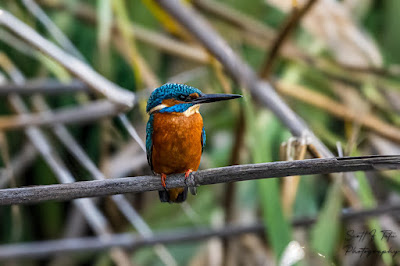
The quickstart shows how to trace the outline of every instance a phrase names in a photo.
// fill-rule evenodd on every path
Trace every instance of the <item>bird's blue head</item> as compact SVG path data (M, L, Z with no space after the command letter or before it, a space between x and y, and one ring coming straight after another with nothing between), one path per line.
M205 94L198 89L184 84L167 83L153 91L147 103L146 111L150 114L157 112L164 113L181 112L181 113L185 112L190 108L194 106L198 106L199 104L231 99L241 97L241 95L227 94Z

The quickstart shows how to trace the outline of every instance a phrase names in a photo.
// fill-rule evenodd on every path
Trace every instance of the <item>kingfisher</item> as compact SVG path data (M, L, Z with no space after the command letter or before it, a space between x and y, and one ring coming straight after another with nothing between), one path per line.
M153 173L161 176L161 183L165 190L159 191L159 197L161 202L180 203L186 200L187 194L187 187L168 189L166 187L166 181L167 175L181 173L185 173L185 178L189 177L190 173L197 170L200 164L201 157L206 140L206 135L203 124L203 120L199 110L201 104L233 99L241 97L241 95L231 94L205 94L198 89L184 84L167 83L158 88L153 91L148 100L146 110L149 115L149 118L146 129L146 143L147 159Z

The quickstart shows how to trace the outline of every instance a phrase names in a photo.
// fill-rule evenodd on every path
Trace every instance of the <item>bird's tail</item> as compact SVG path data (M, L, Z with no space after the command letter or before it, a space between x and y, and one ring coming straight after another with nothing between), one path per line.
M182 188L176 188L172 189L164 190L159 191L159 197L161 202L177 203L181 203L185 201L187 197L188 188L186 187Z

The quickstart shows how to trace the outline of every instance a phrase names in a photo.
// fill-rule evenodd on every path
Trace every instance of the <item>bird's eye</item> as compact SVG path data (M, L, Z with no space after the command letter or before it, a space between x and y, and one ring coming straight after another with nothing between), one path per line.
M186 96L182 94L178 96L178 99L184 101L186 100Z

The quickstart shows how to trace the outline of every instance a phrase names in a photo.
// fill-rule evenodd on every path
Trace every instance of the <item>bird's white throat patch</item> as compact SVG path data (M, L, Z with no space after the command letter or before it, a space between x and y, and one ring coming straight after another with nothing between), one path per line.
M192 106L189 108L184 112L182 113L187 117L188 117L196 113L200 113L199 112L200 105L199 104L195 104L197 105Z
M160 104L156 106L149 111L149 114L151 114L156 111L160 110L166 107L168 107L168 106L164 104Z

